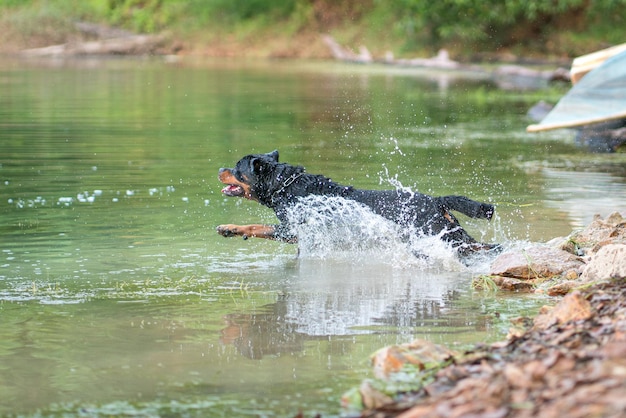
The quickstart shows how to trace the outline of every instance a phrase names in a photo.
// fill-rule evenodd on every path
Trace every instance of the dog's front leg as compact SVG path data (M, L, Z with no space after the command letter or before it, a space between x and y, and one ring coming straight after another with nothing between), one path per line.
M217 227L217 233L225 237L241 236L245 239L251 237L272 239L275 233L275 227L272 225L265 225L259 224L245 225L225 224Z
M280 225L267 225L259 224L245 225L225 224L217 227L217 233L225 237L241 236L245 239L252 237L259 238L269 239L293 243L297 242L297 238L290 234L286 234L283 227Z

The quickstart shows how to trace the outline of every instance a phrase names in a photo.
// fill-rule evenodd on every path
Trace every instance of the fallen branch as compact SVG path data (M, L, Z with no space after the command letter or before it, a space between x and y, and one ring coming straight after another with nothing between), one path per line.
M89 55L114 55L147 54L152 53L163 44L164 39L160 36L154 35L134 35L115 38L92 41L56 45L40 48L29 49L22 51L23 55L36 57L49 56L66 56Z
M570 75L567 69L559 68L555 70L537 70L520 66L510 65L504 65L497 68L492 72L485 69L479 66L464 64L451 59L447 50L441 49L435 57L426 58L395 59L392 52L387 52L383 58L376 60L365 46L361 46L359 55L342 46L330 35L322 35L323 42L328 46L333 57L337 60L346 62L363 63L379 62L391 65L451 70L458 70L489 73L496 78L511 78L520 77L538 79L544 79L550 81L569 81Z
M343 61L361 63L369 63L373 62L372 56L368 50L365 46L361 46L359 55L354 52L341 46L334 38L329 35L323 35L322 38L323 40L329 48L334 58L338 60Z
M409 66L435 68L454 69L463 67L458 61L451 60L447 51L443 49L435 57L431 58L394 59L392 52L388 52L381 62L403 66ZM329 48L331 53L334 58L341 61L361 63L371 63L375 61L368 49L364 46L361 46L358 54L342 46L330 35L323 35L322 39Z

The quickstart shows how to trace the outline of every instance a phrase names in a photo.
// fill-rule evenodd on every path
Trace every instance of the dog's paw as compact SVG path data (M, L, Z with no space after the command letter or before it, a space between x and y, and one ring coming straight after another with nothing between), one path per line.
M481 210L482 214L486 219L490 221L492 218L494 214L495 210L495 206L494 206L490 204L483 203L482 205L481 203Z
M224 237L231 237L241 235L238 225L227 224L225 225L219 225L216 229L217 233Z

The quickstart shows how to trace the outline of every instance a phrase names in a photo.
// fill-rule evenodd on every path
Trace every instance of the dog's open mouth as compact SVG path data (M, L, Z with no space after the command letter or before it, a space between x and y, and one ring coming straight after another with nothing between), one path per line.
M234 197L241 196L244 194L244 189L240 186L230 184L232 185L228 185L222 189L222 193L228 196Z

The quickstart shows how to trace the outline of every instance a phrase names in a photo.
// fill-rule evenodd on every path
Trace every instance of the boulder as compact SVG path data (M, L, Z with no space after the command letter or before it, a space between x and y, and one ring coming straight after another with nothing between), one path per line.
M594 254L590 257L582 273L581 278L582 282L602 280L612 278L626 278L626 244L608 244L603 246Z
M567 294L555 307L543 307L539 315L535 317L533 329L538 330L544 330L551 326L565 323L571 321L576 321L588 319L592 316L592 310L591 305L582 293L577 291Z
M515 278L525 280L546 279L561 275L573 271L578 271L584 264L581 258L563 250L546 246L534 246L523 250L505 253L499 256L492 264L490 270L491 275Z
M561 243L560 248L569 252L580 255L583 253L588 255L596 252L605 245L617 243L626 244L626 221L619 212L614 212L605 219L598 215L595 216L593 221L583 230L572 233L565 241Z
M379 350L372 355L372 363L375 376L380 379L387 379L391 375L400 371L405 365L409 364L415 367L419 370L424 370L451 359L455 353L442 346L440 346L426 340L416 340L412 342L399 345L389 346Z
M493 275L492 279L495 284L499 289L504 290L519 292L531 292L535 289L533 283L526 280L522 280L510 277L494 276Z

